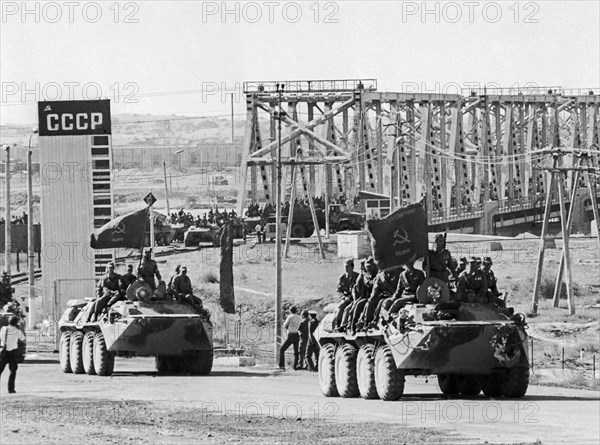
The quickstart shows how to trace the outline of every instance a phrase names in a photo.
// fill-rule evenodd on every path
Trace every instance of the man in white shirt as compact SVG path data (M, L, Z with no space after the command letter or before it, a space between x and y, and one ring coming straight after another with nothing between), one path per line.
M290 309L290 314L286 319L282 327L287 330L287 338L280 348L279 361L279 368L283 370L285 369L285 352L292 344L294 349L294 369L296 369L299 363L299 342L300 338L298 330L301 322L301 318L297 313L297 308L293 305Z
M10 373L8 381L8 393L15 393L15 386L16 374L18 367L18 341L26 341L23 332L18 328L19 320L18 316L12 316L9 321L9 325L5 326L0 329L0 377L8 363Z

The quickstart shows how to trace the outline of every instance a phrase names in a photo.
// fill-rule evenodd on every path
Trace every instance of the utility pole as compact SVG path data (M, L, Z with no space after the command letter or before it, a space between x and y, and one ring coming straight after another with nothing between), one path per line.
M281 246L281 190L282 176L281 153L281 143L282 119L285 115L281 108L282 99L282 95L284 88L284 83L276 84L276 88L278 93L278 109L274 117L278 119L278 143L276 161L276 241L276 291L275 334L275 361L277 364L279 351L281 345L282 335L282 320L283 316L282 305L282 269Z
M6 184L5 188L6 194L5 223L5 270L8 275L9 285L10 287L11 275L11 221L10 198L10 145L5 145L6 156L5 173L5 178Z
M166 162L163 161L163 166L164 178L165 188L166 198L167 214L169 218L170 216L170 212L169 193L167 178L166 163Z
M234 105L233 101L234 97L234 93L228 93L231 97L231 140L232 146L234 143Z
M29 286L28 305L28 326L31 330L34 327L36 318L35 309L35 278L34 274L35 262L33 223L33 212L32 167L32 159L31 142L33 135L39 131L36 129L31 133L29 140L29 144L27 156L27 191L28 213L27 221L28 237L28 282Z

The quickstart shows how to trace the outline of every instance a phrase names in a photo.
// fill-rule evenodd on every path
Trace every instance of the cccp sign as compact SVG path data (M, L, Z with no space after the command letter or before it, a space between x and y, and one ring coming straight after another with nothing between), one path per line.
M99 100L95 101L62 101L38 102L39 128L39 136L47 136L85 135L104 134L111 134L111 127L110 104L110 100Z

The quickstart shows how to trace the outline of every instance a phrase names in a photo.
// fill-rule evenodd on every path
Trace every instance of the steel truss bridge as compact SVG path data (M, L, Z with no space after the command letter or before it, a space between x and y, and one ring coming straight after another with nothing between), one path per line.
M600 122L600 89L564 89L560 87L542 87L519 89L477 89L454 94L378 92L376 79L244 82L247 114L244 143L242 149L242 178L238 201L239 210L248 201L273 202L276 182L276 156L281 136L281 158L285 171L284 197L289 195L292 166L298 165L304 192L334 200L344 195L350 203L360 190L389 196L392 209L425 198L429 214L429 224L435 228L449 229L471 225L477 233L493 233L496 227L540 219L548 186L547 172L543 168L552 165L549 147L561 147L566 154L560 156L559 167L577 166L582 153L589 161L587 170L599 194ZM591 212L589 195L583 188L575 201L574 227L588 231ZM568 204L573 187L583 187L585 183L573 184L573 171L564 171ZM283 124L281 135L276 132L280 116ZM558 213L558 199L552 209Z

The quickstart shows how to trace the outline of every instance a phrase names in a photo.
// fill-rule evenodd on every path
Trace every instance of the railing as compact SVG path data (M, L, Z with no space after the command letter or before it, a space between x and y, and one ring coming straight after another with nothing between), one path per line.
M299 93L322 92L347 92L361 90L375 91L377 88L377 79L342 79L340 80L303 80L281 81L248 81L243 83L243 89L245 94L252 93L277 93L277 85L284 85L283 93Z

